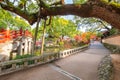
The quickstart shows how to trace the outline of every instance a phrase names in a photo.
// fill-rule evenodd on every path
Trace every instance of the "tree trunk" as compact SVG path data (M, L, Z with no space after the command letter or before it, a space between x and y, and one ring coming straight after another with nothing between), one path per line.
M36 27L34 37L34 43L33 41L34 46L33 44L33 49L32 54L34 54L34 53L36 42L38 30L40 21L41 20L39 16L40 16L40 8L39 10L38 17Z
M42 43L40 53L43 54L44 46L45 38L46 26L46 21L45 19L43 30Z

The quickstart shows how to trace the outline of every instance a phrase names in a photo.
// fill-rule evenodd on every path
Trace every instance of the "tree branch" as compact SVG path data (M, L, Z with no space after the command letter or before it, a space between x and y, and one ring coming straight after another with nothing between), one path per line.
M33 24L33 22L36 22L37 18L36 14L30 14L25 11L20 9L20 8L12 6L7 5L0 3L0 4L2 8L11 12L15 13L20 16L27 20L30 24Z
M76 15L82 17L92 17L99 18L103 20L104 20L109 23L113 26L120 29L120 8L116 6L111 4L109 5L105 3L102 2L96 3L92 2L94 3L90 4L85 3L87 4L77 5L73 4L63 5L59 7L51 7L48 9L44 9L41 11L42 13L41 12L42 16L52 15L50 16L63 15L67 15L71 14L72 15Z
M104 27L106 29L109 31L110 31L110 27L109 29L101 20L97 20L97 22L100 22Z
M87 3L83 4L67 4L59 6L49 6L46 4L41 0L40 0L41 2L39 3L43 3L42 6L41 12L41 16L40 17L52 16L61 15L76 15L82 17L92 17L99 18L103 20L104 20L109 23L113 26L120 29L120 7L112 4L106 3L100 0L89 0ZM13 12L19 15L24 18L31 24L35 23L37 20L37 16L38 12L34 14L30 14L18 8L14 7L10 7L7 5L5 5L1 4L2 8L9 11Z

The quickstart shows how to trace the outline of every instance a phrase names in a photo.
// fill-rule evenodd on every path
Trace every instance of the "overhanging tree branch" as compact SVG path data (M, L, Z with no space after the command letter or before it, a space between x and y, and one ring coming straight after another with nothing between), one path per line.
M29 13L25 11L20 9L19 7L11 6L4 4L0 3L0 4L2 8L11 12L15 13L20 16L27 20L30 24L34 24L32 23L37 21L37 15L35 14L29 14Z
M119 6L107 3L100 0L89 0L87 3L83 4L67 4L59 6L50 6L46 4L46 3L41 0L39 0L43 2L41 12L41 18L43 18L47 16L65 15L76 15L82 17L92 17L99 18L103 20L104 20L109 23L113 26L120 29L120 8ZM9 11L13 12L19 15L24 18L31 24L35 23L37 20L37 16L38 12L31 14L28 13L23 11L18 8L14 7L10 7L6 5L4 5L1 3L2 8Z
M106 29L109 31L110 31L110 27L109 29L101 20L97 20L97 22L100 22L105 28Z

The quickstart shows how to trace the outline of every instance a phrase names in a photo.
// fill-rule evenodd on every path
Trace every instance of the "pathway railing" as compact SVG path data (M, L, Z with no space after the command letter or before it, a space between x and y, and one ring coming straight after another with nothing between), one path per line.
M6 34L5 36L6 32L0 32L0 43L4 43L6 40Z
M84 45L86 46L78 47L80 48L71 49L63 51L62 51L59 53L55 53L45 54L41 56L34 57L21 59L8 61L4 62L1 62L0 65L0 75L8 74L9 73L24 69L38 65L53 61L59 59L72 55L77 53L83 50L87 49L88 45Z

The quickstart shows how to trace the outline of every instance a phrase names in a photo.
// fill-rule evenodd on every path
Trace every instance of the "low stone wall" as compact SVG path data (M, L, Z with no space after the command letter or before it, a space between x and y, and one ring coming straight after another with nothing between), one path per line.
M120 53L120 46L108 44L109 43L104 43L104 46L109 49L112 53L118 53L116 54Z
M104 57L100 63L98 68L98 72L99 80L112 80L113 78L113 74L112 76L113 70L113 65L111 59L112 58L108 55Z
M116 35L108 37L102 40L103 43L105 43L113 45L120 46L120 34L118 35Z
M103 42L105 47L109 49L112 53L120 53L120 34L116 35L114 35L106 38L101 41Z
M98 69L99 73L99 80L113 80L114 68L112 61L112 58L109 56L107 56L103 58L100 64ZM112 53L120 53L120 35L113 35L115 36L111 36L104 39L102 41L105 47L109 49L111 52Z

